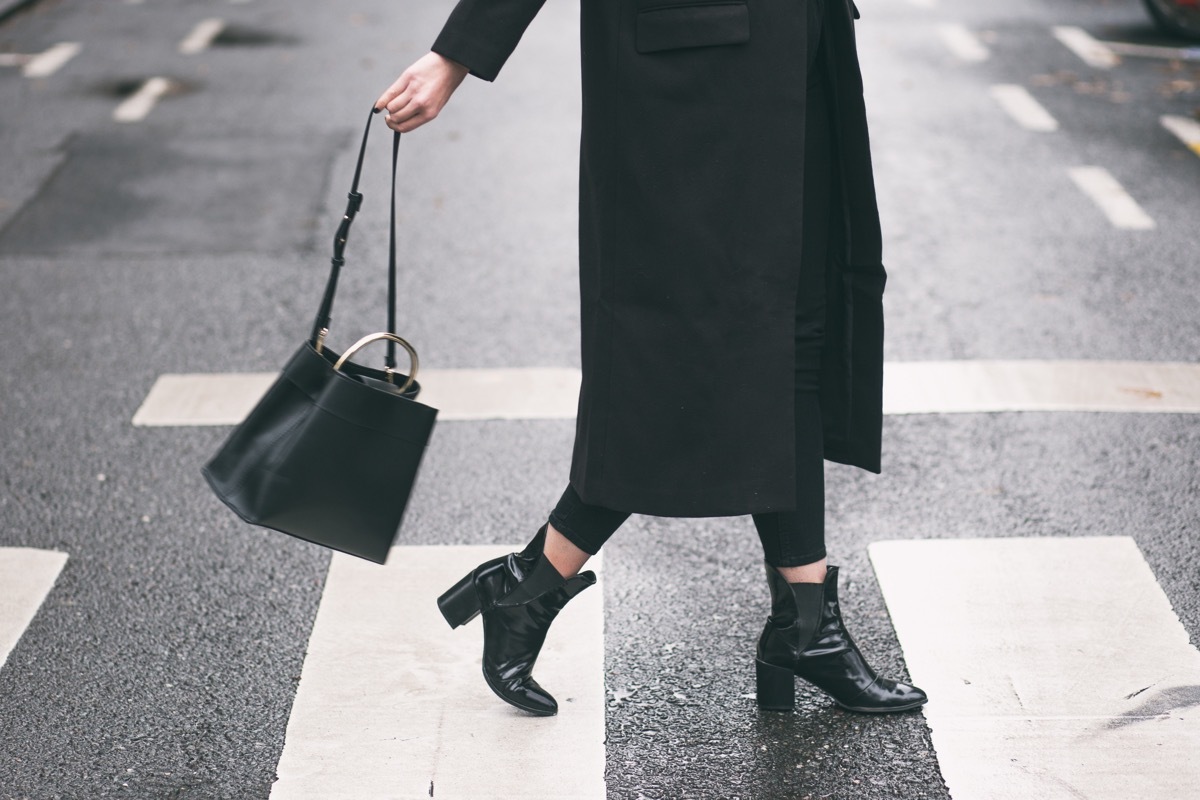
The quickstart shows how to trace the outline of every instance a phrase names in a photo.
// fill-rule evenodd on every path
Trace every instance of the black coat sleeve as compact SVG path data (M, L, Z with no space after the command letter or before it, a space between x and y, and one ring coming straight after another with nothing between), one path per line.
M516 47L525 30L546 0L460 0L431 48L434 52L468 67L470 73L484 80L493 81L508 58Z

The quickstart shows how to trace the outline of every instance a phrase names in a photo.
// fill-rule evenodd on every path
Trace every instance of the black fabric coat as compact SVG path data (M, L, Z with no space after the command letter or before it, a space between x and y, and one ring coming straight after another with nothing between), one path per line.
M585 502L618 510L665 516L719 516L794 509L794 311L801 237L806 74L806 0L581 0L583 106L579 219L583 374L571 482ZM826 458L878 472L880 460L884 267L860 76L853 36L854 7L850 0L828 0L826 42L831 48L843 231L827 266L827 320L821 386ZM492 81L545 0L460 0L432 49Z

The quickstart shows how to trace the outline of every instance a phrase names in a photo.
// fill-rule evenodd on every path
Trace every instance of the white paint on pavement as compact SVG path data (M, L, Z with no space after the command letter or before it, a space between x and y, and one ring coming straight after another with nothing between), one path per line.
M942 774L954 800L1113 800L1192 797L1200 781L1200 657L1133 540L1127 537L881 541L870 546L870 554L912 678L931 698L924 710Z
M1052 132L1058 130L1058 122L1023 86L1011 84L993 85L990 90L991 95L999 104L1019 125L1028 130L1038 132Z
M973 413L1030 411L1097 412L1200 413L1200 364L1159 362L1072 361L998 361L888 362L884 371L884 410L885 414Z
M491 693L480 674L481 620L452 631L437 610L436 597L480 562L513 551L511 546L394 547L386 567L340 554L333 556L292 710L271 800L351 800L388 797L484 800L488 798L605 798L602 587L587 588L565 608L553 626L534 675L560 701L556 717L536 718L508 706Z
M1200 413L1200 364L1159 362L1056 361L1000 361L889 362L885 364L884 413L890 414L973 413L1020 411ZM423 370L421 401L439 409L439 421L514 419L573 419L580 385L580 371L568 368L526 368L522 369ZM136 426L157 427L238 425L277 378L275 373L166 374L159 377L131 421Z
M931 9L937 6L937 0L909 0L910 4L916 7L926 9Z
M0 548L0 668L4 664L55 583L68 558L67 553L27 548Z
M938 26L938 32L944 43L956 57L966 62L977 63L987 60L990 56L990 50L969 30L964 25L956 23L946 23Z
M178 50L181 54L190 55L198 54L206 50L224 29L226 24L224 20L217 18L210 18L197 23L191 32L178 44Z
M145 400L135 413L132 422L134 426L160 427L179 426L213 426L234 425L240 423L278 377L277 373L219 373L215 374L165 374L157 378Z
M576 414L581 377L579 370L568 368L513 368L498 369L421 370L418 375L422 390L419 401L439 409L438 421L505 419L573 419ZM237 424L247 415L278 376L274 373L251 373L247 374L168 374L159 377L133 419L135 426L204 426Z
M133 94L114 109L112 118L118 122L129 123L140 121L146 117L156 104L172 87L171 82L165 78L155 77L148 80Z
M23 76L29 78L43 78L54 74L81 51L83 45L73 42L64 42L52 46L42 53L31 57L24 64L22 68Z
M1187 117L1171 115L1161 116L1161 124L1179 139L1196 154L1200 156L1200 121Z
M1129 56L1155 59L1193 61L1200 60L1200 47L1179 48L1119 42L1105 42L1106 46L1119 56Z
M1081 28L1070 26L1057 26L1052 29L1053 35L1064 45L1090 66L1101 69L1109 69L1119 64L1119 58L1108 46L1096 40Z
M1093 166L1081 166L1068 169L1071 179L1103 212L1114 227L1125 230L1150 230L1156 227L1154 221L1125 190L1112 174L1103 167Z

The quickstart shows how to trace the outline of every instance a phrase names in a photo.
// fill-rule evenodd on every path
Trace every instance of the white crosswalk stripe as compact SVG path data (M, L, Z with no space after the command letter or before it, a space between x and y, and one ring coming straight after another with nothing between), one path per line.
M421 370L418 376L422 387L420 401L439 409L438 421L504 419L571 419L575 417L581 377L579 370L570 368L513 368L501 369ZM133 418L133 425L151 427L178 426L233 425L241 421L277 377L276 373L168 374L159 377Z
M563 713L551 718L532 718L492 696L480 674L481 621L451 631L441 616L433 599L477 564L520 547L472 546L394 547L386 568L338 554L333 557L289 722L271 800L356 800L389 797L477 800L515 798L586 800L605 797L603 595L598 586L581 593L563 610L538 661L536 677L558 700ZM599 571L601 559L592 559L587 568Z
M68 558L65 553L27 548L0 547L0 639L0 668L6 663L7 659L55 583Z
M1133 540L1127 537L897 541L872 544L870 554L913 680L931 695L925 711L943 775L954 800L1179 798L1193 795L1200 779L1200 657Z
M1159 362L1076 361L1000 361L893 362L885 365L884 407L887 414L970 413L1025 411L1181 413L1200 413L1200 364Z
M999 361L893 362L885 365L884 412L888 414L969 413L1009 411L1102 411L1200 413L1200 364L1085 361L1028 361ZM421 401L439 409L440 421L504 419L572 419L575 415L581 373L571 368L423 370ZM149 427L234 425L240 422L277 377L275 373L165 375L159 377L132 419L133 425Z

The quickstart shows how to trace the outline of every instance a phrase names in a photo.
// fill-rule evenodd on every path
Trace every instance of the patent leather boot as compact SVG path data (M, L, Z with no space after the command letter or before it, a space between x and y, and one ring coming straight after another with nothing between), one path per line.
M768 564L766 570L772 598L772 611L758 644L756 668L758 706L765 710L787 711L794 708L794 677L803 678L824 691L840 706L851 711L869 713L901 712L918 708L928 700L926 694L916 687L879 677L867 663L845 628L840 613L837 592L837 567L829 567L823 584L809 583L789 584L777 570Z
M483 674L488 685L498 697L516 707L534 715L549 716L557 713L557 704L554 698L533 679L532 672L551 623L570 599L596 582L595 573L588 571L565 580L543 553L546 530L544 525L525 550L483 563L438 598L439 610L453 629L482 614L484 631Z

